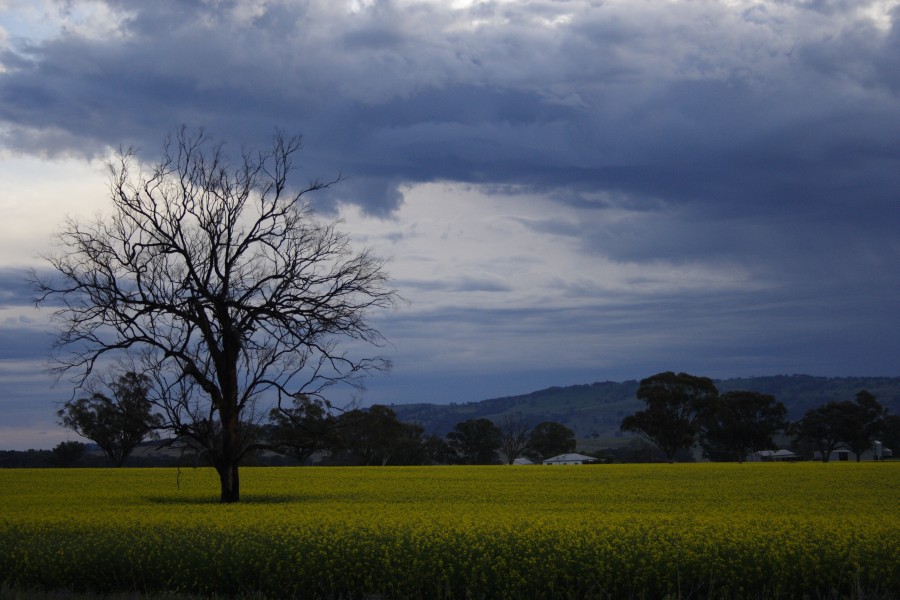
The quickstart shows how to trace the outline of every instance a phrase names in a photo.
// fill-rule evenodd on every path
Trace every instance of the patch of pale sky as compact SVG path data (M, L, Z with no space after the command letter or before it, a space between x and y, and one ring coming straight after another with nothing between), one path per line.
M270 2L267 0L243 0L245 1L235 3L230 10L232 17L239 22L244 22L248 23L265 14Z
M126 34L123 26L129 14L121 7L116 7L111 3L98 0L83 0L63 3L50 0L8 0L0 6L3 16L3 26L15 37L25 38L34 43L53 38L65 33L89 39L107 39L113 37L122 37Z
M20 306L12 305L14 306L0 307L0 328L24 328L40 330L48 330L47 316L32 305Z
M674 264L661 258L642 263L612 260L606 256L584 252L584 236L591 236L597 220L610 220L599 226L614 227L624 221L646 219L650 226L656 216L613 208L608 213L561 205L536 194L489 194L475 186L443 182L411 186L404 191L404 202L390 220L364 215L356 206L342 206L341 216L350 235L392 259L388 269L394 279L411 287L399 292L413 302L413 312L465 307L530 309L549 305L568 308L594 306L606 295L652 296L701 289L720 292L748 289L750 277L744 269L731 264L717 264L713 261ZM545 221L550 210L554 220L575 234L551 234L534 225Z
M91 162L75 159L45 160L35 157L15 155L5 152L0 155L0 229L0 266L35 265L38 256L50 249L50 239L67 215L82 218L89 217L109 207L107 188L108 181L105 169L99 161Z

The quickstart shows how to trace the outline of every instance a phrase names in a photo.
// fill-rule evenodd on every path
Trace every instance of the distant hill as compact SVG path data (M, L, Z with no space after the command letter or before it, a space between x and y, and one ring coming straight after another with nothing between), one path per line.
M571 428L580 440L595 440L601 444L616 445L632 438L618 431L622 418L644 407L636 398L639 381L607 382L550 388L523 395L498 398L461 404L438 405L426 403L391 405L401 421L419 423L430 433L445 435L457 423L467 419L483 417L499 422L507 414L519 413L531 426L543 421L557 421ZM833 378L802 375L776 376L714 380L720 392L743 390L771 394L787 406L790 419L797 419L808 409L832 400L852 400L860 390L868 390L894 414L900 413L900 377L857 377Z

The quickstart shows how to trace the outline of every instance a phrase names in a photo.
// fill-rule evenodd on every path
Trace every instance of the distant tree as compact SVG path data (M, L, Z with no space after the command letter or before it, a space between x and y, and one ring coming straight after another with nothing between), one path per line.
M664 372L642 380L637 391L637 398L645 402L647 408L625 418L620 425L621 430L640 433L659 447L669 461L673 461L679 450L689 448L694 445L698 428L696 417L698 409L712 401L718 396L718 392L711 379L682 373Z
M422 442L423 458L423 464L438 465L445 465L454 463L456 456L454 451L445 439L435 434L431 434L423 438Z
M511 413L505 415L500 419L499 426L502 435L501 442L500 452L506 463L512 465L517 458L523 454L527 447L529 438L529 428L526 422L520 413Z
M397 418L396 413L389 407L376 404L367 409L357 409L343 413L338 418L338 425L344 453L353 458L356 464L387 466L401 446L409 432Z
M236 160L203 131L193 134L183 129L173 140L167 140L158 163L137 166L134 151L121 152L109 162L111 215L88 221L67 220L57 237L61 251L47 257L53 274L46 278L33 275L39 302L57 307L58 339L58 371L72 373L80 383L90 376L97 362L125 351L139 352L155 372L169 376L159 391L168 427L176 437L204 452L219 474L221 503L240 501L239 466L243 458L255 450L255 406L262 397L294 398L299 392L318 397L327 386L342 382L358 385L360 376L389 369L389 360L361 355L363 345L379 345L384 339L370 323L371 310L394 306L397 292L389 288L383 261L368 251L353 252L347 235L316 219L306 198L331 184L315 181L300 187L291 182L302 140L276 133L270 150L244 150ZM161 394L183 382L191 383L192 396ZM340 340L354 342L354 353L341 350Z
M574 452L576 447L576 441L574 432L563 424L556 422L549 421L540 423L533 428L530 433L527 446L530 453L540 459L544 459L561 454Z
M884 422L882 427L881 438L880 440L886 448L891 449L895 456L900 456L900 415L894 415L890 414L885 416Z
M886 411L871 393L864 390L857 393L855 401L831 401L821 406L808 410L800 421L793 426L796 444L810 444L821 454L823 462L828 462L833 451L843 444L847 448L854 453L858 462L863 452L869 449L884 427Z
M324 401L310 397L304 394L299 394L293 399L291 408L274 408L270 413L270 443L274 451L296 458L301 464L306 464L315 453L329 451L339 444L339 431L337 418L332 415Z
M862 390L857 394L854 402L841 402L843 415L838 426L840 440L855 454L858 463L863 452L872 448L873 443L880 433L884 423L886 411L873 395L866 390Z
M72 467L85 453L86 448L85 444L75 441L66 441L60 443L52 449L52 462L54 466L65 468Z
M496 460L496 455L502 444L502 432L493 422L485 418L476 418L467 420L456 424L451 432L447 434L448 443L454 451L460 462L473 465L482 464L494 464Z
M829 462L833 451L838 447L842 440L843 435L841 421L846 415L845 407L840 402L831 401L823 405L810 409L791 427L797 447L807 444L818 451L823 462Z
M743 462L750 452L774 447L773 435L789 426L786 420L787 411L785 406L771 395L748 391L732 391L707 401L698 408L699 440L705 456L711 460Z
M432 459L429 453L428 439L424 435L425 430L422 426L414 423L401 422L401 428L399 437L393 453L388 463L393 466L406 466L432 464Z
M98 391L88 397L68 401L57 413L62 425L95 442L102 450L111 464L120 468L136 447L146 439L156 435L156 429L162 425L161 416L152 413L153 405L148 397L150 389L150 380L147 376L131 372L127 372L106 385L112 397Z

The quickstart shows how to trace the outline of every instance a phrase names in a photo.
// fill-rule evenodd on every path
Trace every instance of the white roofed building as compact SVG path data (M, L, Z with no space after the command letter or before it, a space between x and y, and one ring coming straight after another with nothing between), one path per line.
M594 457L576 453L565 453L544 460L542 465L577 465L596 462L598 460Z

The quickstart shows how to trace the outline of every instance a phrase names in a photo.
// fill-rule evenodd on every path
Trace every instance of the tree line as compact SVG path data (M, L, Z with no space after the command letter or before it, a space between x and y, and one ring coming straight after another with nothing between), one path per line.
M484 418L467 419L456 424L445 437L427 433L421 425L401 421L390 407L382 405L336 411L323 400L298 394L289 407L271 409L265 422L245 426L245 436L252 439L257 454L266 451L291 458L295 464L311 464L314 457L319 465L382 465L481 464L513 463L517 458L526 457L536 461L576 449L575 432L558 422L543 422L531 427L521 415L508 415L497 422ZM61 424L95 443L103 452L111 466L122 466L135 449L147 440L160 438L157 431L163 427L161 418L153 413L149 377L131 372L119 376L106 386L108 393L96 391L89 396L66 402L57 413ZM160 445L181 446L202 457L205 451L188 438L176 441L164 440Z
M776 448L775 436L790 439L792 447L801 456L809 458L817 452L821 461L828 462L836 448L843 447L854 453L856 461L879 440L893 449L900 446L900 416L891 414L866 390L859 391L853 400L831 401L809 410L796 422L787 421L787 408L771 395L749 391L732 391L720 394L711 379L683 373L665 372L641 380L636 396L646 404L645 408L623 419L620 430L639 434L654 444L668 461L674 461L679 453L699 446L704 457L714 461L744 461L752 452Z
M712 380L683 373L663 372L641 381L636 395L647 407L623 419L621 430L639 434L653 446L595 452L597 458L607 462L652 462L658 450L666 461L692 460L690 451L697 446L708 460L743 462L753 452L777 447L776 438L789 441L798 455L809 458L815 453L826 463L840 446L854 453L857 461L879 439L891 448L897 443L900 417L888 413L871 393L861 390L853 400L831 401L807 411L798 421L788 421L786 407L771 395L750 391L718 392ZM286 458L282 464L361 465L513 464L520 456L536 461L576 450L575 432L561 423L546 420L533 426L518 412L495 419L475 418L459 422L443 437L427 431L419 424L400 421L392 408L382 405L337 411L323 400L300 394L286 407L274 407L266 420L244 426L257 451L246 456L246 463L266 451ZM166 429L151 400L152 382L148 376L127 371L85 397L66 402L57 413L61 424L97 444L111 466L122 466L140 444L159 438L159 431ZM83 444L66 441L45 455L29 457L43 466L70 466L84 454ZM160 445L181 447L212 464L203 447L187 439L160 441Z

